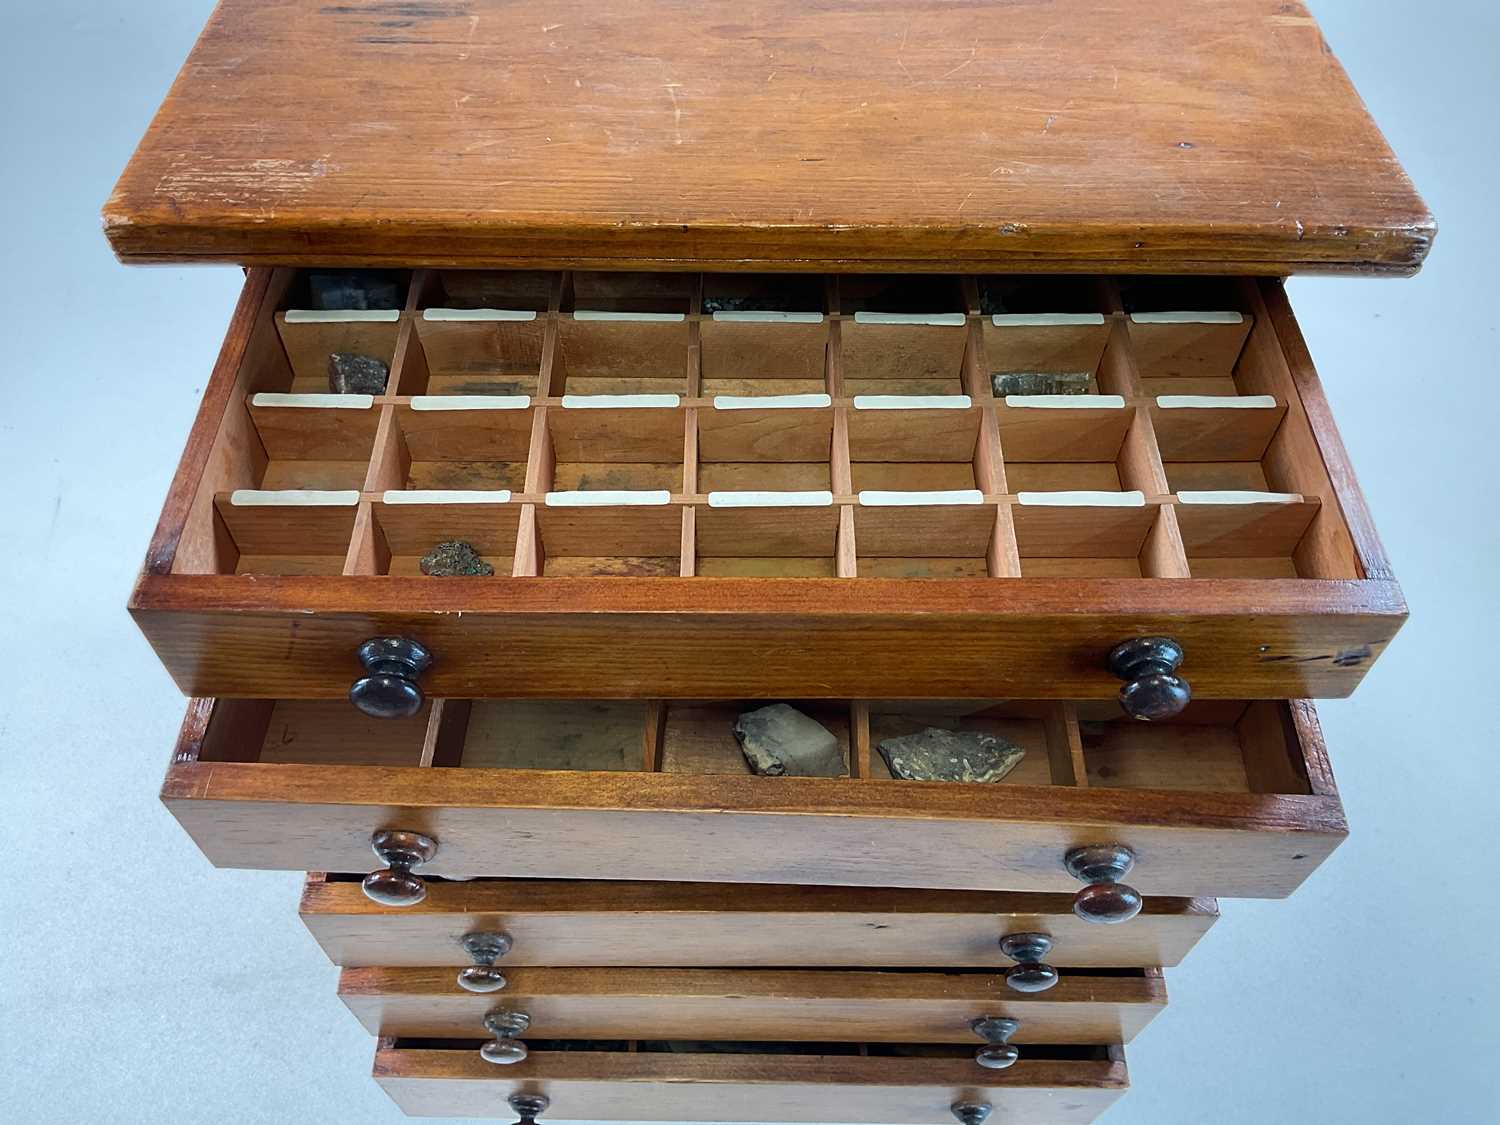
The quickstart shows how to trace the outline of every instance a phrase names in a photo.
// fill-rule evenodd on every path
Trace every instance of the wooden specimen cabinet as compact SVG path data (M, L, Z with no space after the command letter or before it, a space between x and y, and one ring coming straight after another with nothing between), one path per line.
M124 262L235 262L247 275L129 607L189 705L161 796L216 866L308 870L301 917L342 973L338 995L377 1040L374 1077L414 1115L606 1120L872 1122L1091 1122L1127 1088L1123 1045L1166 1005L1165 977L1217 920L1216 898L1290 895L1348 832L1313 704L1352 693L1407 613L1280 279L1302 271L1410 275L1422 265L1435 225L1301 4L1276 0L800 3L763 0L729 10L671 0L434 3L222 0L104 209L105 234ZM737 716L772 702L792 704L838 743L832 777L753 775L733 732ZM1025 755L998 783L893 777L882 743L931 728L999 738ZM464 576L430 575L442 550L459 551Z

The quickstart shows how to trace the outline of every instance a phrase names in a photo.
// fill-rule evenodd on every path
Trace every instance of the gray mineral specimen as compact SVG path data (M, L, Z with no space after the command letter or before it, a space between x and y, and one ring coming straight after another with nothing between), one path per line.
M355 353L337 352L330 355L328 368L330 392L337 394L362 394L379 395L384 393L389 374L388 365L379 359Z
M471 544L460 539L440 543L420 560L420 569L423 575L439 577L491 576L495 573L493 566L483 560Z
M1079 395L1088 394L1090 390L1090 372L997 372L992 375L993 392L998 398L1007 395Z
M401 305L400 285L394 276L375 271L312 271L307 275L311 308L319 310L378 310L399 309Z
M999 781L1015 768L1025 756L1024 749L994 735L972 731L953 731L929 727L917 733L883 740L877 746L896 779L924 781L952 781L982 783Z
M818 722L788 705L779 703L739 715L733 727L733 732L752 771L759 775L840 777L846 774L845 762L838 739Z

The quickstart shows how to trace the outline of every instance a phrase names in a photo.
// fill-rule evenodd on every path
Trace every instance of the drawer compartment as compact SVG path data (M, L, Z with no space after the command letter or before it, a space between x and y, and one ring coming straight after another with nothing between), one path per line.
M1277 283L1246 280L1202 287L1203 312L1127 311L1131 282L1085 280L1058 297L1035 282L999 286L951 277L916 286L849 275L818 279L823 303L804 311L807 281L763 278L765 308L706 309L697 277L493 273L463 282L421 270L402 282L404 306L341 323L338 310L297 310L308 292L302 272L252 269L131 601L132 612L181 688L195 696L340 698L360 672L355 650L373 636L409 637L434 655L420 682L434 696L669 698L752 696L1107 699L1120 689L1107 656L1122 641L1163 634L1183 648L1182 672L1200 699L1346 696L1405 619L1405 605L1376 539L1293 316ZM390 369L366 394L322 394L320 355L350 350ZM451 541L467 542L479 560L435 581L420 561Z
M1008 1041L1017 1045L1128 1042L1167 1005L1165 985L1159 969L1073 971L1048 990L1026 995L1007 987L1003 974L985 971L954 972L757 969L603 968L519 968L507 973L505 990L486 994L463 990L448 969L370 967L344 969L338 994L363 1025L374 1034L416 1037L459 1037L485 1034L485 1015L496 1010L525 1013L531 1023L519 1039L613 1038L817 1041L836 1028L843 1037L889 1042L919 1041L985 1045L971 1025L987 1015L1019 1021Z
M1044 1125L1081 1125L1095 1120L1129 1088L1123 1049L1113 1046L1032 1048L1008 1070L988 1070L977 1065L968 1049L945 1045L827 1043L802 1045L789 1043L704 1044L660 1041L533 1043L527 1059L501 1068L480 1058L479 1042L385 1038L377 1046L373 1076L402 1110L412 1116L493 1118L508 1113L507 1099L514 1094L544 1095L549 1101L545 1115L559 1120L853 1122L887 1125L954 1125L956 1105L989 1105L994 1118Z
M1128 883L1146 895L1276 897L1288 895L1342 840L1347 830L1313 708L1308 702L1194 702L1181 716L1155 725L1126 720L1115 704L800 702L840 741L846 777L751 776L730 728L749 703L482 701L438 700L411 721L372 720L335 701L196 700L190 705L162 798L211 861L221 866L362 873L384 865L371 854L373 834L390 829L427 834L435 848L419 875L783 883L1076 892L1081 884L1063 867L1066 854L1085 845L1111 845L1134 851ZM878 742L927 726L984 732L1010 740L1025 756L1001 782L989 784L890 780Z
M429 881L426 899L410 907L387 906L368 899L355 876L309 875L299 910L303 921L334 964L355 967L466 967L472 962L461 940L470 933L504 933L512 942L498 966L644 966L683 967L747 966L1011 968L1015 963L1000 952L999 939L1008 934L1045 933L1053 942L1044 960L1065 974L1070 967L1175 966L1219 918L1214 900L1151 897L1131 925L1105 929L1074 917L1068 895L795 886L524 880Z

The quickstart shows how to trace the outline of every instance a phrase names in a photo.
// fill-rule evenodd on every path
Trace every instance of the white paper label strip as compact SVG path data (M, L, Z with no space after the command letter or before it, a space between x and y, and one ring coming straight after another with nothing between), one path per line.
M1097 491L1060 491L1056 492L1021 492L1016 495L1019 503L1024 506L1090 507L1143 507L1145 503L1144 493L1137 491L1119 492Z
M512 494L510 490L393 490L382 493L383 504L392 505L495 504L504 504L510 502Z
M707 494L710 508L769 508L792 507L829 507L834 502L830 491L744 491L738 492L712 491Z
M1124 397L1116 395L1005 395L1004 400L1005 405L1010 408L1071 409L1123 409L1125 405Z
M289 394L260 392L252 396L251 402L254 407L277 408L350 409L369 409L373 404L373 396L368 394Z
M1269 395L1241 396L1230 395L1220 396L1188 395L1161 395L1156 397L1156 404L1163 409L1260 409L1275 408L1277 404L1276 397Z
M713 311L711 320L721 323L809 324L822 324L824 315L819 312L772 311L742 310L744 311Z
M1243 490L1189 490L1176 493L1180 503L1190 505L1236 505L1300 503L1303 499L1301 494Z
M1100 326L1106 322L1102 313L1013 313L992 315L991 322L994 327L1000 328L1013 327L1020 328L1043 327Z
M799 394L775 396L738 396L716 395L713 399L714 409L719 410L826 408L831 406L831 397L826 394Z
M253 490L244 489L233 491L230 496L230 504L237 507L271 506L348 507L357 506L361 494L356 490Z
M952 327L959 327L965 325L968 317L962 313L898 313L867 311L859 311L854 314L855 324L880 325L902 325Z
M877 395L857 395L852 399L855 410L920 410L924 409L955 410L966 410L972 406L972 399L967 395L925 396Z
M529 407L531 401L529 396L469 395L426 395L412 397L410 404L412 409L418 411L512 410L523 410Z
M680 405L681 397L677 394L625 394L621 395L563 395L561 402L564 409L648 408L674 408Z
M284 317L286 324L361 323L393 323L399 320L399 310L312 310L290 309L285 312Z
M1130 317L1133 323L1147 325L1170 325L1193 324L1218 325L1238 325L1245 321L1242 313L1231 311L1165 311L1155 312L1132 313Z
M549 507L657 506L664 506L670 502L670 493L665 490L595 490L591 491L574 491L548 492L545 496L545 505Z
M485 308L465 309L447 308L428 308L422 312L423 321L434 322L529 322L536 321L537 311Z
M682 323L685 319L685 314L680 312L663 312L659 313L588 310L580 309L571 314L575 321L657 323Z
M865 490L858 493L859 505L868 507L885 506L949 506L982 504L984 499L982 492L978 490L907 491Z

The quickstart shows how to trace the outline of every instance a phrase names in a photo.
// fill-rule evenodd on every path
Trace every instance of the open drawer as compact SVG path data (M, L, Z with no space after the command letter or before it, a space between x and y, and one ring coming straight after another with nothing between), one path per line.
M1123 1049L1117 1046L1033 1047L1009 1069L993 1070L978 1066L970 1049L943 1044L610 1042L532 1043L529 1056L514 1065L500 1068L480 1058L478 1041L382 1038L376 1051L373 1076L403 1111L412 1116L493 1118L527 1111L561 1120L851 1122L897 1125L981 1125L987 1117L1036 1125L1081 1125L1095 1120L1129 1088Z
M814 968L989 967L1036 981L1034 974L1015 974L1026 935L1043 935L1050 945L1032 954L1061 977L1073 968L1176 965L1219 918L1214 900L1151 897L1131 925L1105 930L1076 918L1068 895L835 887L490 879L428 882L425 900L398 908L373 901L362 891L359 877L309 874L300 905L301 918L333 963L347 967L448 967L450 979L473 982L482 963L503 974L513 966L745 967L794 965Z
M1343 839L1347 831L1313 707L1309 703L1198 701L1172 720L1148 725L1125 718L1113 703L797 702L837 740L845 777L751 776L732 729L747 702L436 700L414 721L371 720L340 701L195 700L191 703L161 795L210 860L219 866L356 872L385 867L365 885L389 902L420 902L424 875L784 883L1071 892L1111 909L1128 910L1128 884L1148 895L1278 897L1291 893ZM891 779L879 747L884 740L929 727L978 732L1006 740L1025 754L1003 781L985 784Z
M369 967L342 970L338 995L366 1028L374 1034L414 1037L464 1037L493 1031L503 1039L615 1038L814 1041L827 1038L832 1027L842 1036L870 1041L967 1043L972 1050L994 1045L1127 1043L1167 1005L1166 989L1160 969L1076 970L1045 992L1023 993L1008 988L1003 974L987 971L617 968L519 968L507 974L506 989L488 995L465 990L446 969ZM1008 1021L991 1036L980 1032L985 1020Z
M319 308L309 271L252 269L130 603L136 619L184 692L202 697L339 698L368 670L402 681L395 698L362 697L371 710L415 710L423 689L441 697L868 697L1105 699L1149 673L1184 676L1200 699L1346 696L1405 619L1404 603L1379 546L1292 313L1277 282L1207 279L1165 289L1143 280L666 275L423 271L386 278L392 309ZM329 394L329 356L357 356L375 366L363 393ZM1158 635L1174 642L1157 661L1110 660L1116 645ZM396 663L356 653L374 637L403 642ZM1180 705L1185 688L1145 711Z

